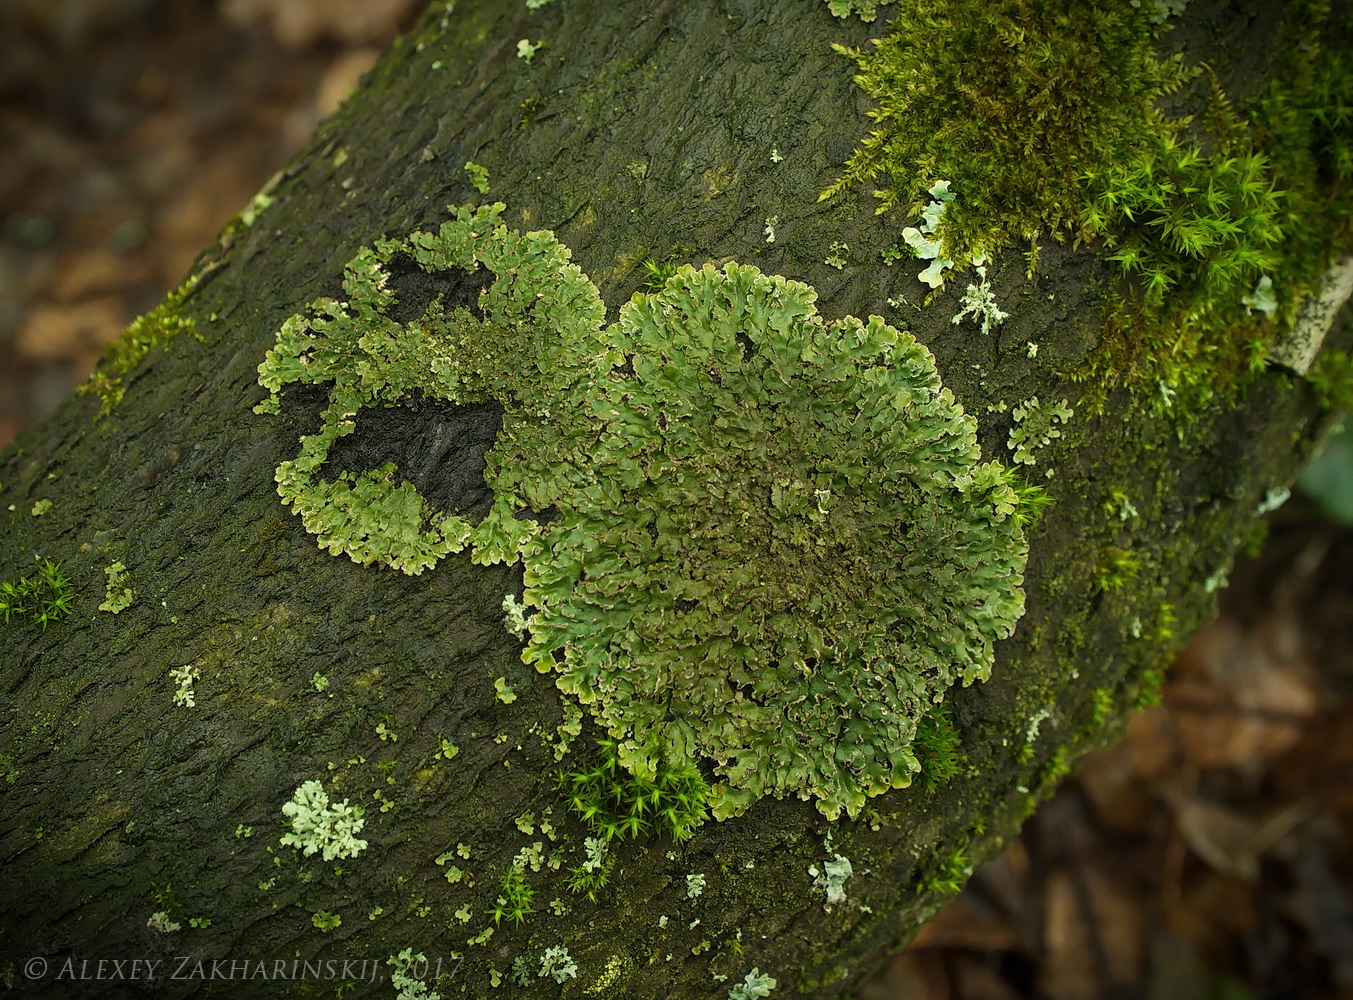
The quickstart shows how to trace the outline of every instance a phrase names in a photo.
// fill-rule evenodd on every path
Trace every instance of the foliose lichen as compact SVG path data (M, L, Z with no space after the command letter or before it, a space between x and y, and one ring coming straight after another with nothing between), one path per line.
M960 302L962 308L950 319L955 326L971 315L976 320L980 320L980 327L982 334L987 335L993 326L999 326L1009 315L1000 309L989 281L984 256L982 262L974 261L974 270L979 280L975 283L969 283Z
M595 287L568 259L568 252L548 233L516 234L500 224L501 203L477 209L463 208L436 233L414 233L407 241L385 240L361 251L344 269L345 302L323 297L284 323L258 371L271 396L254 408L257 413L278 413L280 388L291 383L333 383L319 432L304 436L300 454L277 468L278 493L326 549L365 565L379 563L416 575L449 553L462 551L475 535L476 555L486 562L513 557L519 540L498 533L502 506L476 527L456 515L433 510L409 482L394 483L395 466L326 480L317 476L335 439L355 432L358 413L376 405L393 405L415 394L461 402L516 398L508 419L549 421L549 404L562 402L546 389L569 377L562 369L586 366L586 350L594 342L605 312ZM419 319L403 325L388 317L397 297L389 285L389 264L397 254L408 255L426 272L488 269L497 277L477 301L478 317L463 305L446 309L438 296ZM539 378L523 378L532 369Z
M827 0L828 7L833 15L838 18L845 19L855 13L862 21L869 22L874 21L877 15L877 8L891 0Z
M525 658L550 671L621 741L622 764L650 776L664 757L714 760L725 781L716 789L715 816L737 812L763 794L814 796L828 816L859 809L865 797L909 782L918 765L910 749L919 715L951 685L987 676L993 640L1008 633L1023 609L1021 574L1027 546L1011 514L1017 501L1001 466L980 462L974 424L941 386L928 351L880 319L823 321L809 287L734 264L682 270L659 293L635 295L607 336L627 363L597 376L590 464L574 472L583 490L549 487L525 451L489 456L500 486L561 510L562 518L527 543L526 598L537 607Z
M768 997L777 984L777 980L771 976L760 973L759 968L753 968L745 977L743 982L735 984L728 992L728 1000L757 1000Z
M564 945L547 947L541 957L538 970L539 978L551 978L557 983L561 984L572 978L577 978L577 965Z
M1013 407L1012 414L1014 421L1007 443L1016 462L1029 465L1036 464L1038 450L1048 445L1055 439L1062 437L1061 427L1067 423L1074 414L1066 399L1054 404L1042 404L1037 397L1032 397Z
M283 804L282 811L289 818L291 831L283 835L280 841L282 845L299 848L306 857L319 852L325 861L354 857L368 846L367 841L356 838L364 825L363 812L360 806L350 806L346 799L339 803L331 803L320 782L314 779L305 782L297 788L291 800Z
M415 573L466 547L478 563L523 561L529 637L522 658L548 674L615 739L621 766L650 781L665 767L714 766L713 813L733 816L765 794L816 799L826 816L858 812L867 796L909 784L919 767L913 747L918 722L951 685L987 677L995 640L1009 634L1023 610L1022 575L1027 549L1008 470L980 459L973 421L941 385L928 350L879 318L823 320L810 287L741 265L682 267L655 293L637 293L605 330L599 294L550 234L508 232L497 205L458 212L442 229L362 250L345 270L346 303L324 298L285 323L259 374L272 396L256 409L276 412L279 390L289 382L333 383L320 432L303 438L301 455L278 468L279 492L329 551ZM494 398L504 409L503 426L485 461L493 506L478 523L433 509L392 466L330 480L318 476L332 440L353 430L364 407L394 404L414 392L462 403ZM479 296L478 314L434 300L421 317L401 326L386 315L395 302L386 267L397 252L429 271L490 269L496 276Z
M391 966L390 980L393 987L398 991L396 1000L441 1000L441 994L430 990L422 977L426 975L428 970L428 962L425 953L414 954L411 948L405 948L399 953L387 959L386 964Z
M169 674L176 687L173 697L173 701L176 706L190 708L195 707L195 695L194 684L196 680L200 679L200 673L197 667L189 664L172 669Z
M938 234L939 224L949 203L955 199L947 180L939 180L929 188L928 192L933 198L922 212L922 222L920 227L905 227L902 231L903 240L917 257L931 262L917 277L933 289L942 287L944 280L943 272L953 266L954 262L947 253Z
M125 565L120 562L115 562L104 568L106 583L105 599L99 606L99 610L117 614L131 605L135 596L135 591L129 581L129 575Z
M853 875L853 867L848 858L838 853L832 859L824 862L822 872L815 866L809 869L809 874L814 877L814 886L825 893L824 907L829 913L833 906L845 901L846 895L844 888L845 881Z
M170 934L181 930L181 923L173 921L167 911L156 911L147 921L147 927L162 934Z

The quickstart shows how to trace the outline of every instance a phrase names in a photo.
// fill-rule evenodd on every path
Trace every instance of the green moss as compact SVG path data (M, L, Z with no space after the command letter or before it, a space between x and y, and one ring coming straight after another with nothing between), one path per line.
M582 863L569 869L568 885L571 891L585 895L591 901L596 901L598 891L608 883L610 875L615 863L614 857L607 849L606 841L598 837L585 838L584 847L586 856Z
M972 866L962 849L956 849L947 855L934 860L930 869L919 878L917 885L919 893L932 893L957 894L972 874Z
M670 259L660 263L650 258L643 261L643 268L646 276L642 286L651 290L660 290L671 277L675 276L679 265L675 261Z
M519 924L524 923L526 917L535 911L531 907L536 890L525 882L525 874L519 866L513 865L506 870L500 879L501 894L497 897L494 907L489 910L496 926L505 918Z
M1353 353L1341 350L1327 350L1321 354L1309 372L1307 377L1321 406L1328 410L1345 413L1353 410Z
M1161 663L1149 667L1143 670L1138 681L1137 693L1134 699L1134 707L1139 710L1144 710L1157 707L1162 704L1166 665Z
M1056 788L1071 772L1070 754L1067 747L1063 746L1055 749L1040 769L1038 777L1038 784L1049 791Z
M100 416L106 416L121 400L125 392L125 378L143 360L153 347L166 345L183 332L197 337L194 321L179 312L197 284L198 276L194 275L167 296L164 302L131 323L118 338L109 344L97 369L76 390L81 395L96 395L100 400Z
M877 181L881 212L898 206L910 216L920 214L935 180L948 179L957 195L937 230L955 261L1020 238L1032 241L1076 232L1083 223L1069 193L1080 188L1086 172L1100 173L1152 147L1169 125L1153 104L1183 80L1179 62L1158 60L1152 45L1154 28L1147 13L1125 5L1089 6L1070 0L944 0L940 3L902 5L870 52L836 46L859 66L856 83L879 103L867 113L877 126L862 142L824 198L862 181Z
M74 596L74 588L59 564L48 560L31 573L16 580L0 582L0 613L7 625L14 616L40 625L45 629L48 622L57 620L69 614Z
M940 706L921 718L918 724L915 743L916 755L920 768L918 784L927 791L931 791L958 773L965 759L961 746L960 737L946 706Z
M937 4L903 6L870 51L840 48L860 69L855 81L877 102L869 113L875 124L824 198L853 184L877 180L881 211L897 208L909 219L922 211L931 184L942 179L958 194L936 229L946 257L960 262L1018 240L1030 241L1035 261L1039 239L1097 241L1119 265L1128 290L1111 292L1105 308L1104 346L1075 374L1101 392L1126 380L1165 407L1175 398L1193 407L1248 380L1296 329L1299 310L1338 254L1349 247L1353 157L1353 63L1348 4L1314 0L1289 6L1264 88L1240 114L1213 77L1202 121L1169 118L1160 108L1161 99L1203 72L1156 53L1161 17L1151 4L1084 5L1068 0L944 0Z
M523 657L583 704L614 740L619 765L641 780L657 781L662 767L715 769L714 815L735 815L765 793L815 798L827 816L858 812L867 797L909 783L921 767L914 750L918 724L951 685L985 678L994 640L1008 635L1023 610L1024 501L1004 467L980 461L974 424L942 386L925 347L877 318L822 320L811 288L737 264L678 269L657 292L636 295L605 330L598 292L549 233L510 233L495 206L460 210L442 229L365 249L344 269L345 302L322 298L284 324L259 373L271 396L256 410L277 411L283 385L332 382L320 432L304 437L300 456L278 467L279 493L329 551L415 573L466 547L476 562L524 562L528 639ZM363 408L396 403L414 393L464 403L496 399L506 414L484 470L494 506L477 524L432 508L392 466L326 481L320 474L333 439L352 432ZM396 323L387 267L399 253L430 273L488 268L495 276L472 310L435 299L417 320ZM546 522L529 512L558 512Z
M1136 554L1131 551L1114 546L1110 546L1105 549L1096 572L1096 586L1103 591L1119 590L1136 577L1140 568L1140 562Z
M1097 687L1092 692L1089 728L1092 732L1097 731L1109 720L1114 704L1113 690L1108 687Z
M669 764L660 761L652 779L630 773L620 766L617 744L605 739L599 745L601 760L591 769L561 775L560 787L567 795L570 806L591 828L595 836L604 844L615 838L635 837L651 829L671 837L678 843L686 841L706 818L709 789L699 771L688 763Z

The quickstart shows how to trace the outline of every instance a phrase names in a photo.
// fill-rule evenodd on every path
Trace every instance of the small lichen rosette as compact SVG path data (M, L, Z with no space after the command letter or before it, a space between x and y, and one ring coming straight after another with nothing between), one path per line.
M277 468L278 493L331 554L345 553L360 564L381 563L414 575L475 541L475 526L455 514L433 510L412 483L395 480L395 465L326 479L319 474L334 441L353 432L363 408L394 405L415 395L466 403L492 398L506 405L508 421L547 413L549 388L607 360L597 341L605 310L595 286L569 259L571 253L548 232L515 233L500 222L502 203L474 209L463 207L435 233L415 233L404 240L383 240L359 252L344 268L342 301L322 297L284 323L259 370L259 381L271 394L254 412L277 413L281 388L292 383L332 383L319 432L303 436L300 454ZM436 293L421 315L402 323L391 317L399 304L390 282L394 262L433 275L449 272L461 279L487 268L494 277L470 304L452 304Z
M1001 465L980 462L974 423L941 385L929 352L878 317L823 321L810 287L733 264L683 269L656 294L636 294L604 336L621 362L600 375L584 400L595 420L571 422L590 460L563 481L540 475L539 449L490 453L491 483L502 493L561 513L524 542L530 637L524 656L584 704L620 743L623 764L651 776L661 760L713 760L723 780L716 790L716 816L736 815L765 793L815 798L827 816L858 812L866 797L908 784L919 766L911 749L918 721L951 685L988 677L994 640L1009 634L1023 610L1022 576L1028 546L1013 515L1016 499Z

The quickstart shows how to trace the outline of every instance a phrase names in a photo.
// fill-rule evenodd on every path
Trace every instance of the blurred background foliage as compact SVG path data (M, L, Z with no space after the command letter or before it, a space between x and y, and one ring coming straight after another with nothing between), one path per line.
M1353 435L1350 435L1348 418L1344 417L1332 430L1321 451L1298 479L1297 490L1317 507L1322 515L1334 522L1347 527L1353 526Z

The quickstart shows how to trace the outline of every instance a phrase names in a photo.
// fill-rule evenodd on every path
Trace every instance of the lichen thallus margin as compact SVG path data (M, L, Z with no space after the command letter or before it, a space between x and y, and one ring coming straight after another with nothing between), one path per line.
M827 817L858 814L867 797L910 784L918 769L916 731L952 685L988 677L994 640L1009 635L1024 608L1025 512L1011 472L980 457L974 423L942 385L928 350L878 317L824 320L811 287L741 265L683 267L653 293L636 293L609 326L598 290L550 232L513 232L498 205L456 207L440 230L380 241L358 253L343 271L343 300L320 298L283 324L258 371L270 395L255 411L279 413L279 390L292 382L332 384L320 426L276 472L278 492L329 552L415 574L464 549L475 563L523 563L529 632L523 657L585 706L610 736L621 767L650 782L665 769L704 766L714 775L709 804L716 818L737 815L765 794L813 799ZM390 464L361 474L321 475L332 442L354 431L363 409L397 404L416 393L461 404L497 400L505 416L484 468L494 504L477 523L432 507ZM394 322L390 263L403 254L425 272L493 272L474 309L435 298L416 320Z

